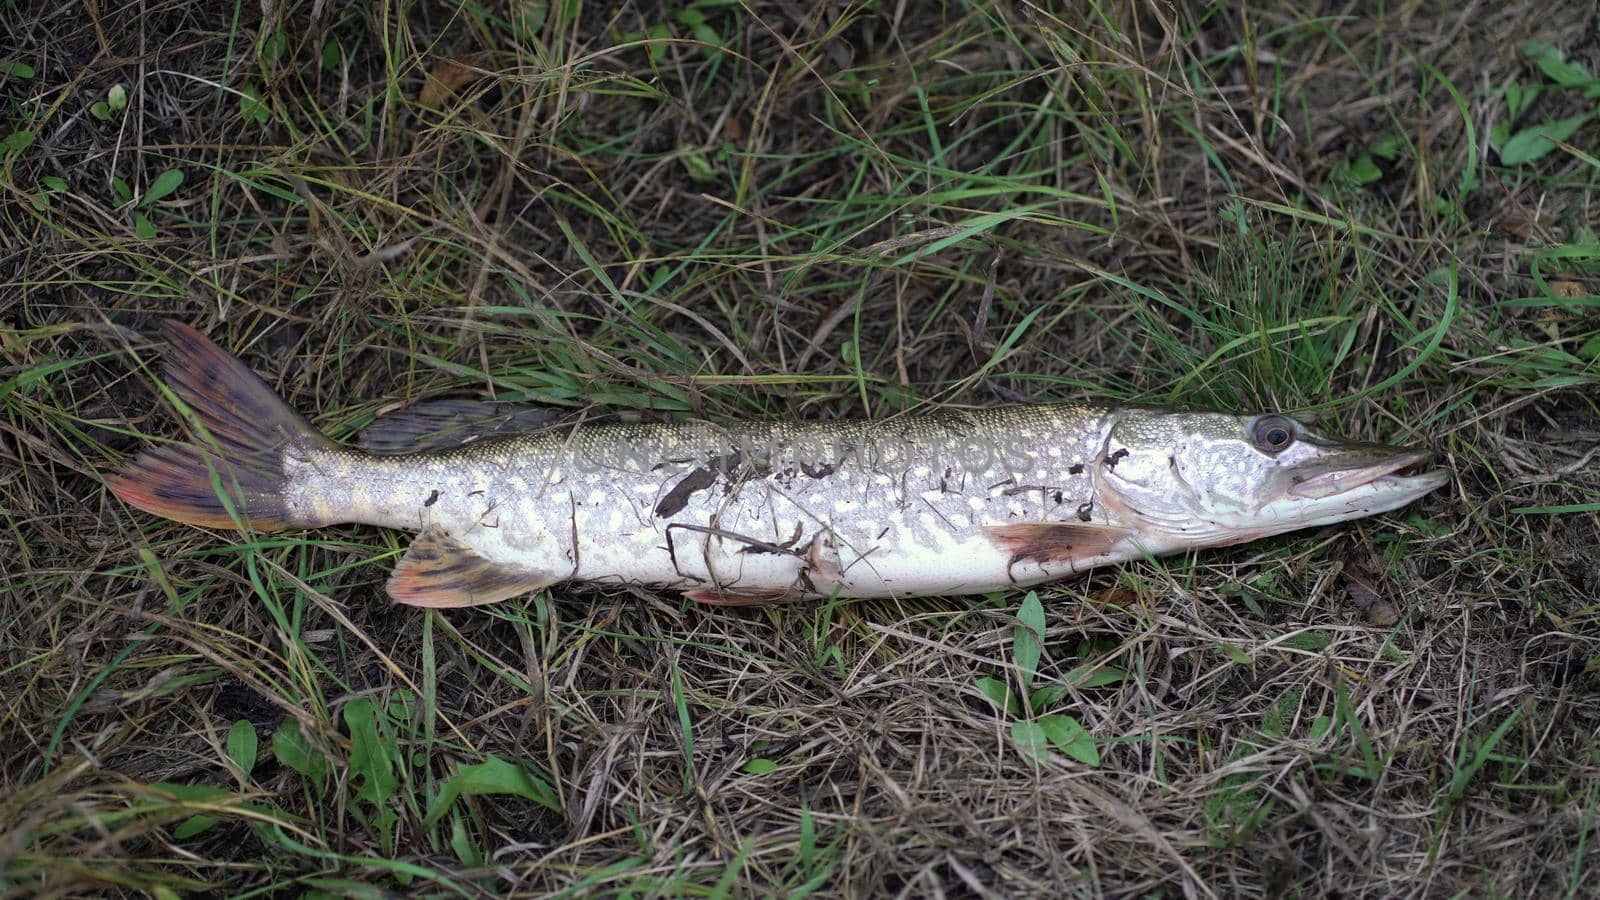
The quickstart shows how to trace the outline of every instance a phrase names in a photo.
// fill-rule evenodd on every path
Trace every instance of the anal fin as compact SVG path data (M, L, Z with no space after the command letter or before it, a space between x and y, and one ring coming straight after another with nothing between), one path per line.
M1086 569L1096 564L1099 559L1126 548L1133 535L1132 530L1109 525L1057 522L1029 522L984 527L985 535L998 546L1010 552L1012 564L1033 561L1048 566L1069 566L1075 570Z
M543 588L561 580L546 573L512 567L488 560L457 539L433 526L419 534L393 572L387 584L387 592L394 601L411 606L438 608L458 608L493 603Z

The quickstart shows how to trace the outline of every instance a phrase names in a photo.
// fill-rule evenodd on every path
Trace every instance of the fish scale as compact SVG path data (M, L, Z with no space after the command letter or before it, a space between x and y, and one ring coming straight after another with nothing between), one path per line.
M398 410L381 418L382 454L336 445L291 410L249 369L186 325L167 323L167 381L204 426L196 441L154 449L106 481L130 505L176 520L211 527L275 530L358 523L419 532L387 584L391 598L420 606L464 606L496 601L566 581L621 583L680 590L702 603L747 604L830 596L875 597L965 594L1033 584L1136 557L1235 543L1396 509L1445 483L1447 473L1424 470L1428 453L1328 438L1278 413L1240 415L1082 403L1021 405L900 415L877 421L710 423L567 423L507 436L506 422L538 421L485 404L484 437L472 439L472 403ZM465 426L466 439L442 448L430 433L445 421Z

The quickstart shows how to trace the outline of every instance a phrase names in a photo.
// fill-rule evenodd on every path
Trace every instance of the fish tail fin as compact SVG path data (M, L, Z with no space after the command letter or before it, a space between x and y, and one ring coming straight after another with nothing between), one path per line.
M144 452L121 471L105 477L109 487L123 502L160 517L203 527L273 531L326 524L295 511L285 495L287 458L336 446L282 400L240 360L220 348L190 326L167 319L160 330L169 347L164 370L164 380L198 429L195 442L163 445Z

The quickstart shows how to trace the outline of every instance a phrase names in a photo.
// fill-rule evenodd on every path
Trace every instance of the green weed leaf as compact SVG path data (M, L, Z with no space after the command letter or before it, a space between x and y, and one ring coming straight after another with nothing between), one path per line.
M1320 741L1331 730L1332 724L1332 718L1326 715L1318 715L1312 721L1309 731L1309 737L1312 742Z
M1323 650L1332 644L1334 640L1332 636L1314 630L1295 634L1286 638L1281 642L1283 646L1295 649L1314 652Z
M253 769L257 761L259 741L255 727L247 720L242 719L235 722L228 732L226 743L229 759L247 776Z
M645 36L650 42L647 46L647 52L652 62L659 62L669 50L668 42L672 36L669 26L664 23L659 23L646 29Z
M1073 717L1062 714L1052 714L1040 718L1036 724L1052 745L1069 757L1092 767L1097 767L1100 762L1100 755L1092 735Z
M190 784L182 784L170 782L157 782L150 785L152 789L181 801L203 803L216 802L228 799L233 796L232 792L212 785Z
M1051 684L1037 688L1030 693L1029 701L1032 711L1037 712L1048 708L1060 700L1066 694L1068 687L1063 684Z
M106 103L111 112L119 112L124 110L127 104L127 95L126 90L120 83L116 83L108 90Z
M775 771L778 767L777 763L770 759L757 757L750 760L743 766L743 771L748 774L755 775L764 775Z
M266 66L270 67L281 60L287 46L287 37L282 31L274 31L260 42L259 60Z
M356 796L378 804L385 802L400 786L394 772L393 749L380 738L377 728L375 707L370 700L363 698L353 701L345 707L344 718L350 730L352 751L348 764L353 778L363 781L362 787Z
M240 99L240 111L243 118L258 125L267 125L271 118L271 113L259 90L254 85L246 85L242 90L242 95Z
M501 795L515 795L531 800L555 812L562 812L559 800L549 783L528 773L524 768L491 755L483 763L463 767L444 783L424 822L424 827L430 827L440 819L460 796Z
M1025 597L1018 611L1018 618L1021 623L1032 631L1042 641L1046 627L1044 611L1036 591L1029 591Z
M1377 182L1383 178L1383 172L1374 161L1371 154L1364 153L1348 164L1347 170L1351 180L1357 185L1365 185Z
M1507 118L1513 120L1520 116L1542 92L1543 88L1539 85L1524 85L1514 82L1506 87L1504 94L1507 108Z
M1127 676L1126 671L1118 667L1108 666L1081 665L1073 668L1066 674L1066 681L1074 686L1082 688L1094 688L1121 683Z
M523 0L513 4L513 32L516 39L527 46L537 45L539 35L548 17L549 5L545 0Z
M320 788L323 784L329 771L328 761L307 738L298 721L288 720L273 734L272 745L274 756L279 762L312 781Z
M1500 147L1500 158L1503 165L1518 165L1536 160L1546 155L1556 147L1556 142L1565 141L1593 116L1593 113L1536 124L1513 135Z
M1525 57L1533 61L1550 80L1563 87L1595 87L1595 79L1583 66L1567 59L1560 49L1541 41L1527 41L1522 46L1522 51Z
M35 135L28 131L17 131L0 140L0 153L19 152L25 150L35 142Z
M134 213L134 221L135 233L140 239L148 241L154 240L157 236L157 232L152 222L141 212Z
M157 176L145 193L141 201L141 206L148 207L172 194L182 185L185 176L182 169L169 169Z
M465 864L471 866L482 865L483 855L476 846L472 844L462 817L458 815L452 818L450 838L450 844L460 860Z
M1260 726L1262 733L1270 737L1281 739L1288 735L1290 726L1303 696L1304 691L1303 687L1291 687L1282 694L1263 712Z
M205 814L201 814L190 817L173 830L173 838L180 841L187 840L201 834L217 824L219 820L217 817Z
M8 60L0 60L0 77L13 77L21 79L30 79L36 76L36 70L30 65L20 62Z
M349 775L356 799L365 801L373 807L376 815L375 824L386 849L393 840L389 830L399 816L389 805L400 784L395 772L395 748L380 736L376 720L376 710L370 699L362 698L353 701L344 708L344 718L350 730L351 751L348 763Z
M722 36L714 29L704 23L692 26L692 34L705 45L702 49L706 56L710 57L721 51L724 44Z
M1013 628L1013 658L1022 674L1023 685L1030 685L1036 673L1038 663L1043 653L1043 641L1045 629L1044 612L1036 592L1031 590L1025 597L1017 614L1019 624Z
M1406 140L1400 133L1390 132L1372 142L1369 148L1371 155L1388 161L1397 160L1406 148Z
M711 182L716 179L715 171L705 155L687 145L680 148L680 158L692 180L702 184Z
M976 687L1000 710L1013 717L1020 716L1021 711L1017 695L1010 690L1009 685L1006 681L990 677L981 677L976 680Z
M1020 752L1035 759L1043 759L1047 754L1050 739L1039 723L1025 720L1013 723L1010 730L1013 743Z

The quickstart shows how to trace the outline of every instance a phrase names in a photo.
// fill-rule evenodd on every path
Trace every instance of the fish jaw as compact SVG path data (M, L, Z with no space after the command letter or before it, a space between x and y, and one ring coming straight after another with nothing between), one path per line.
M1305 522L1297 527L1316 527L1403 508L1449 482L1449 472L1430 467L1434 456L1427 450L1368 444L1328 444L1324 455L1281 471L1273 481L1268 505L1279 518Z
M1432 454L1425 450L1397 450L1385 447L1360 450L1361 456L1355 459L1342 458L1344 454L1334 456L1332 465L1320 462L1288 471L1290 483L1286 490L1290 496L1312 500L1327 498L1378 482L1385 488L1395 489L1413 488L1434 481L1429 490L1442 485L1446 477L1444 473L1436 471L1407 475L1402 473L1422 469L1432 460Z

